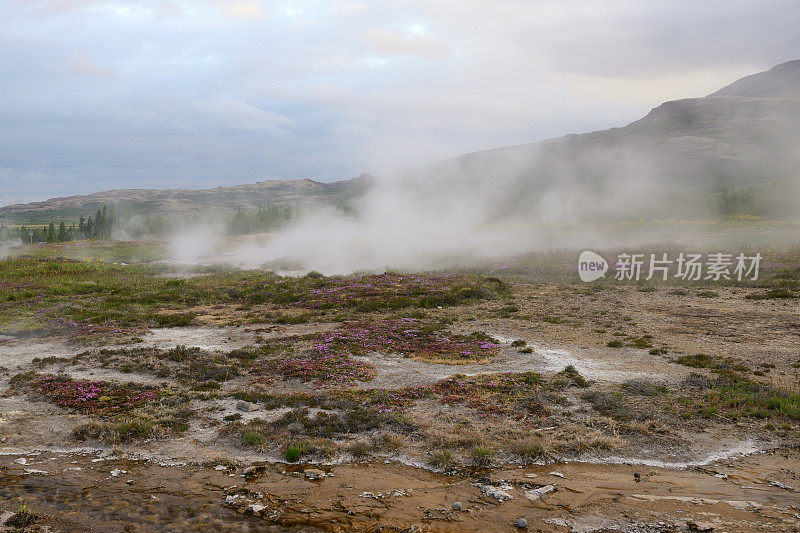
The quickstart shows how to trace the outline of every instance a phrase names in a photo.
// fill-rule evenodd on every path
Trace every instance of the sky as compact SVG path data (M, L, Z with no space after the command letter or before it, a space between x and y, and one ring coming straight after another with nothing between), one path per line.
M666 100L704 96L739 78L800 57L800 4L795 0L604 0L408 0L365 1L171 0L0 0L0 205L121 188L202 188L284 178L306 178L329 182L365 173L384 174L477 150L626 125Z

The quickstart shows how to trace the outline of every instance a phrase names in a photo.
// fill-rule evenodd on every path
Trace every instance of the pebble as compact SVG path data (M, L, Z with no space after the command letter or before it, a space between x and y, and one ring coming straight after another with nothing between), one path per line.
M462 503L457 501L452 504L452 509L455 511L461 511L462 509Z
M524 493L527 499L531 501L537 501L543 498L547 494L555 490L555 487L552 485L547 485L542 487L525 491Z
M325 472L319 469L309 468L304 471L305 478L312 481L322 479L326 476Z
M528 522L524 517L520 517L516 522L516 527L520 529L527 529L528 527Z
M260 513L267 508L265 505L260 504L256 503L252 503L247 507L247 511L248 511L254 514L258 514Z
M483 485L479 484L478 486L485 495L492 498L498 502L502 502L514 498L506 491L513 489L513 487L505 485L498 488L490 485Z

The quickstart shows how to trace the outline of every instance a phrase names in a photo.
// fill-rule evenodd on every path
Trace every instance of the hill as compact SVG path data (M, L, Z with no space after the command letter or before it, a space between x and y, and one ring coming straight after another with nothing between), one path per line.
M442 201L463 201L494 211L499 218L511 215L551 217L561 215L631 218L644 217L698 217L744 214L784 217L798 216L800 190L800 59L741 79L706 97L666 102L627 126L521 145L476 152L404 172L397 177L399 183L433 208ZM331 183L302 180L267 181L249 185L198 190L118 190L0 208L0 219L19 223L66 218L92 213L102 204L113 205L118 212L182 215L255 208L266 203L291 204L318 202L341 206L349 205L366 192L373 180L367 174L354 179Z
M479 197L491 197L497 213L564 211L608 217L690 217L747 213L772 216L797 216L800 188L800 61L792 61L740 80L706 97L666 102L628 126L522 145L476 152L405 172L402 178L414 182L425 196L447 194L456 187L465 187L477 202Z
M117 213L127 213L144 215L185 216L218 214L229 214L239 209L255 210L264 205L294 205L315 203L341 207L349 206L353 198L361 196L370 183L370 176L363 175L353 179L329 183L318 182L310 179L262 181L252 184L196 190L186 189L159 190L155 189L125 189L100 192L92 194L57 198L25 204L16 204L0 208L0 219L18 223L36 223L62 219L69 220L92 214L104 205L113 206Z

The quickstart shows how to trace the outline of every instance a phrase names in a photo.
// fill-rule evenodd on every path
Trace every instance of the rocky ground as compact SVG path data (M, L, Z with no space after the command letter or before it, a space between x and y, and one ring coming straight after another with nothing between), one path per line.
M800 459L797 445L800 426L800 325L795 298L762 298L769 287L586 285L540 280L514 283L432 273L414 277L308 278L245 292L238 274L194 274L184 279L157 273L137 299L154 302L154 312L135 306L136 321L110 312L57 327L5 327L0 344L0 522L6 530L77 531L514 531L800 531ZM78 291L59 278L40 290L23 279L24 269L10 265L2 311L7 324L62 315L115 306L113 287L90 293L95 283L108 283L117 270L91 271ZM202 284L204 292L190 301L192 283ZM73 301L91 294L83 308ZM79 295L60 300L67 288Z

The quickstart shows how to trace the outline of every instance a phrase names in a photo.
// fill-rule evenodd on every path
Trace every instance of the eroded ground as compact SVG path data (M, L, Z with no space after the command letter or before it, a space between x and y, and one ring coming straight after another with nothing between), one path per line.
M478 274L444 273L282 278L263 272L208 268L181 278L152 266L51 258L41 255L0 261L0 367L0 507L6 527L110 531L390 530L512 530L523 516L530 530L559 531L797 530L800 524L798 440L800 417L800 322L791 271L782 263L753 286L588 285L538 279L511 282Z

